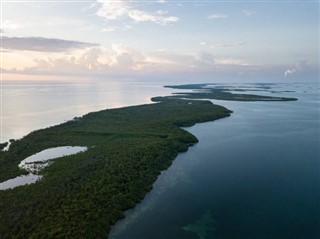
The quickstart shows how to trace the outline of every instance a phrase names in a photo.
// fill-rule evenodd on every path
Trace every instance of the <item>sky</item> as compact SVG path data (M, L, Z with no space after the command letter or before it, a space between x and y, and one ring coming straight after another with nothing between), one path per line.
M69 1L53 1L1 0L1 74L4 79L29 78L33 76L66 76L88 75L111 76L131 75L136 76L183 76L246 80L250 79L288 81L319 81L319 1L200 1L175 1L171 0L143 1L113 1L109 0Z

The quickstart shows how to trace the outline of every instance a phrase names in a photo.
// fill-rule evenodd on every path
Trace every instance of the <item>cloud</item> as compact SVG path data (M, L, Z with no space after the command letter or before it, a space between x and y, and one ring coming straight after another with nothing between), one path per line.
M169 23L178 21L179 19L178 17L172 16L167 17L163 16L158 13L157 15L150 14L143 11L137 10L133 10L129 12L128 16L132 19L137 22L143 22L150 21L161 25L165 25Z
M106 0L108 1L101 0L96 1L101 4L101 8L97 11L97 15L104 18L108 20L115 20L126 15L127 15L130 10L130 8L128 4L126 2L122 1L114 1Z
M19 69L6 67L6 72L32 74L69 74L90 73L127 72L138 71L145 68L149 63L146 59L146 56L142 53L134 50L122 44L113 44L111 50L107 50L106 48L100 46L81 49L68 53L59 54L53 53L48 53L44 55L36 54L36 58L31 59L35 56L31 51L25 52L25 57L30 59L24 67L19 67Z
M60 39L54 39L38 37L10 37L2 36L2 49L13 50L31 51L44 52L63 52L76 49L81 49L89 47L98 46L98 44L89 43L77 41L64 40Z
M240 46L246 44L243 42L235 42L237 43L223 44L218 44L210 46L212 48L222 48L231 47Z
M289 69L284 72L284 77L288 77L290 75L295 73L296 71L296 69L292 68L294 69Z
M113 60L110 65L114 68L119 69L135 70L139 70L143 68L145 64L145 55L138 51L132 49L122 44L113 44L112 47L113 52L112 55L112 60Z
M245 16L249 17L256 14L256 12L254 11L247 10L243 10L242 12Z
M111 49L107 49L101 46L86 48L66 53L60 54L54 52L43 54L36 54L31 51L19 52L19 55L11 55L10 62L14 63L10 65L7 58L5 70L12 73L37 74L77 74L115 73L120 74L134 72L181 72L188 71L190 66L194 66L198 69L202 69L211 68L215 63L213 55L209 53L203 52L196 54L174 53L167 51L157 51L146 53L135 50L123 44L112 44ZM19 64L14 64L15 61L22 63L21 53L24 60L28 60L23 65Z
M111 50L105 48L100 46L80 50L76 53L71 54L53 55L48 54L43 56L39 55L33 59L33 62L27 66L18 68L20 70L6 68L7 72L15 73L36 74L83 74L110 73L123 74L135 72L147 73L164 72L207 72L222 71L230 69L236 70L240 67L249 65L237 59L225 58L216 58L212 53L203 51L196 53L174 53L170 51L157 51L146 53L140 52L122 44L113 44Z
M166 25L170 23L176 22L180 19L175 16L168 16L168 11L159 10L155 12L148 12L137 9L132 6L127 2L122 0L117 1L107 0L108 1L102 0L97 0L101 5L100 9L98 10L96 14L101 17L109 21L115 21L115 20L128 18L136 22L151 22L162 25Z
M222 19L227 18L230 16L223 14L212 14L206 17L209 19Z
M3 29L10 30L15 30L23 27L22 26L20 23L13 21L9 20L5 20L2 24Z
M286 78L290 76L290 77L297 74L301 73L301 72L310 70L310 66L308 66L308 62L305 60L299 60L301 61L297 61L295 65L292 67L288 69L284 72L284 77Z

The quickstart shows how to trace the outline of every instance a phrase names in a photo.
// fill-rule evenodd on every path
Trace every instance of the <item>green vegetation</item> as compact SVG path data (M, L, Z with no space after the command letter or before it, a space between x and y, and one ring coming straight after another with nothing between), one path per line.
M162 170L167 169L179 152L186 151L189 145L197 142L196 137L179 127L192 125L199 122L209 121L229 116L231 112L223 107L215 105L208 101L199 101L172 99L168 98L160 103L108 110L88 114L80 118L55 126L33 132L23 138L12 143L8 151L0 151L0 182L22 174L21 170L17 166L21 160L31 155L48 148L60 146L86 146L90 148L85 152L57 159L49 166L41 171L42 179L37 183L12 189L0 191L0 238L106 238L111 225L123 216L123 212L140 201L151 188L153 183Z

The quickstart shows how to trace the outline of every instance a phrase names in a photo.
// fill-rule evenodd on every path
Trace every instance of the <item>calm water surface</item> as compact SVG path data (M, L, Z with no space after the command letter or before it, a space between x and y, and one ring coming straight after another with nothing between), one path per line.
M14 188L18 186L26 185L30 184L35 183L43 177L40 175L35 175L31 173L27 174L29 175L24 175L16 177L12 179L10 179L0 183L0 190L3 190L10 189Z
M125 219L120 221L113 227L109 239L141 239L145 238L160 239L203 239L207 238L234 239L320 239L320 156L319 149L320 109L318 85L273 85L275 89L292 90L296 92L279 94L300 98L296 102L237 102L215 101L234 111L231 117L212 122L199 124L187 129L199 138L200 142L185 153L179 155L168 170L163 172L154 185L153 189L137 207L128 211Z

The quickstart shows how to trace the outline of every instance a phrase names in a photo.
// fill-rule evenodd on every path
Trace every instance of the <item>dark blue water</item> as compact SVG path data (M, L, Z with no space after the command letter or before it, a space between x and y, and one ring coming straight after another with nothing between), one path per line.
M170 168L161 175L156 182L153 189L137 207L128 211L125 219L118 222L111 232L109 238L114 239L187 239L191 238L244 239L320 239L320 118L319 85L294 85L273 85L274 88L296 91L279 94L283 96L298 97L299 101L289 102L230 102L220 101L215 103L223 105L234 111L231 117L212 122L199 124L187 129L199 138L200 142L185 153L179 155Z

